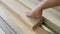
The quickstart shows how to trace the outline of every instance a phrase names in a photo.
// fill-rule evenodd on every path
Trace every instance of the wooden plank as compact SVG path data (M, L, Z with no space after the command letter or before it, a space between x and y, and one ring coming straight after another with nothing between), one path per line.
M1 16L0 17L0 27L4 32L6 34L15 34L15 32L10 29Z
M45 16L45 24L46 24L50 27L54 30L59 33L60 31L60 24L59 26L60 22L60 12L58 10L60 9L55 10L54 8L49 8L51 9L44 10L43 15L44 18ZM18 0L26 6L29 5L28 1L29 2L32 3L33 4L33 3L29 1L20 0ZM28 6L29 8L32 7L32 8L30 9L34 8L36 5L37 4L40 2L36 2L35 0L36 4L34 3L34 7L33 8L32 5L30 3L30 6ZM51 27L51 26L52 26L53 27Z
M0 5L0 15L6 21L4 22L3 25L1 24L2 26L1 27L3 30L6 31L5 33L8 34L9 32L11 32L11 34L13 34L12 31L14 31L15 34L25 34L25 32L21 28L18 27L13 20L11 19L11 16L8 15L12 13L7 14L8 12L7 11L10 11L6 9L6 7L3 4ZM5 26L7 24L7 26ZM9 26L7 27L7 26ZM11 31L11 30L13 30ZM6 22L6 23L5 22ZM5 24L4 23L5 23ZM9 29L9 30L8 30ZM8 32L7 32L8 31Z
M12 30L11 29L4 19L1 17L1 15L5 14L4 13L2 14L3 11L1 9L2 9L2 5L0 4L0 28L2 28L2 29L5 33L6 34L14 34L16 33Z
M25 7L28 7L28 8L33 9L36 6L34 4L35 3L37 5L40 2L36 0L15 0L23 4ZM33 1L33 2L32 1ZM35 2L36 1L36 2ZM34 3L33 3L34 2Z
M20 28L27 34L49 34L47 32L40 27L39 27L33 31L34 30L30 30L23 22L25 21L21 20L21 18L17 15L16 14L9 12L13 10L7 9L7 8L3 3L4 7L2 10L5 11L3 12L7 14L3 17L2 15L3 18L8 18L6 16L6 15L11 19L10 22L11 20L15 22L13 22L14 24L9 26L12 26L12 28L15 29L14 27ZM16 24L16 26L14 26L12 25ZM5 20L6 20L7 19L5 19ZM20 31L21 31L21 30L20 29Z
M51 9L47 9L46 11L45 9L44 15L42 16L44 16L46 20L45 21L46 23L44 24L46 24L55 31L57 32L55 33L60 33L60 24L59 26L60 22L60 15L59 17L60 13L58 12L56 11L58 10ZM48 11L49 11L49 12L48 13Z
M1 34L5 34L5 33L0 27L0 32Z
M19 16L21 19L21 21L22 19L27 26L28 24L28 27L32 30L33 30L39 25L42 23L40 20L33 19L26 16L26 12L31 11L19 3L13 0L2 0L2 2L8 6L12 11L13 13L19 15Z

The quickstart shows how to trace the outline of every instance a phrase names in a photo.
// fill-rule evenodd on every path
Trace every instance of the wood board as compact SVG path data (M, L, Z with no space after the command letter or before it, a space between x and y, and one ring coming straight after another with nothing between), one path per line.
M30 29L33 30L42 23L40 20L33 19L26 16L26 13L29 11L31 11L19 3L13 0L2 0L2 2L8 6L12 11L13 13L19 15L21 19L22 20L26 23L24 24L27 24Z
M11 29L7 23L1 16L5 15L3 12L2 6L0 2L0 27L5 33L6 34L15 34L15 32ZM1 9L2 9L2 10L1 11ZM2 15L2 13L3 13L3 14ZM0 32L0 34L1 34L1 33Z
M45 18L45 24L54 30L55 31L57 32L60 33L60 13L58 8L55 9L55 8L51 8L43 11L43 16ZM33 9L39 2L38 0L37 2L34 0L36 2L36 4L35 3L33 4L34 3L28 0L25 1L25 0L16 0L22 3L23 4L31 9ZM28 6L29 4L28 2L30 2L30 6ZM30 8L31 6L32 8ZM33 5L32 4L33 4ZM33 6L34 6L34 7ZM52 26L52 27L51 27Z
M12 30L11 30L10 26L9 28L8 26L5 22L1 16L0 17L0 27L3 31L4 34L14 34L16 33ZM1 31L1 33L2 33L2 32Z
M14 23L18 23L13 20L13 21L11 16L12 14L8 12L10 10L6 9L6 7L2 4L0 5L0 15L5 20L5 22L2 22L3 24L1 27L4 27L2 28L4 30L5 34L8 34L8 33L10 34L10 33L13 34L12 32L13 31L15 34L25 34L25 32ZM5 23L5 22L7 22ZM6 30L6 29L8 29ZM8 32L7 31L8 30ZM13 30L11 31L11 30ZM9 32L11 32L9 33ZM11 15L10 14L11 14ZM15 17L15 16L14 17ZM6 25L7 24L7 25ZM8 27L7 26L8 26ZM6 32L7 32L7 33Z
M11 20L15 22L13 22L14 24L12 25L16 24L17 26L18 27L22 29L26 34L48 34L45 30L40 27L39 27L33 31L34 30L29 29L29 27L27 27L23 22L25 21L21 20L21 18L19 16L13 13L10 12L13 11L8 8L7 10L8 5L6 8L5 4L2 3L4 8L2 9ZM9 25L12 26L13 30L15 28L13 27L15 26ZM1 16L4 18L6 17ZM5 20L6 20L6 19L5 18Z

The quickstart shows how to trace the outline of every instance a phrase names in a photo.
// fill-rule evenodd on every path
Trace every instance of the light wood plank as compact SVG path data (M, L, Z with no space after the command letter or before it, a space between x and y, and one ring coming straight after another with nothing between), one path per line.
M25 32L15 24L14 20L12 20L11 16L9 16L9 14L12 14L6 11L9 11L8 9L6 9L6 7L3 4L0 5L0 15L6 21L5 25L8 24L9 26L7 27L7 26L4 26L2 29L4 29L4 31L6 31L7 33L6 34L8 34L10 30L11 31L11 34L13 34L12 31L14 31L15 34L25 34ZM6 29L9 27L9 31L7 32L7 30ZM3 26L4 24L1 27ZM4 27L7 27L7 28ZM11 31L11 30L13 30Z
M30 30L23 22L25 21L21 20L20 16L19 18L18 15L17 16L16 14L9 12L13 10L7 9L7 8L3 3L4 7L4 8L1 9L5 12L3 13L7 13L5 14L13 21L15 22L13 22L14 24L12 25L16 24L17 26L16 25L17 29L18 27L22 29L26 34L48 34L47 32L40 27L39 27L33 31L34 30ZM13 29L14 27L15 26L10 25L11 26L12 26ZM5 16L4 18L6 18ZM2 15L2 17L3 17L3 16ZM42 33L42 32L43 32L44 33Z
M20 20L23 20L26 25L28 25L28 27L32 30L36 28L36 27L42 23L40 20L33 19L26 16L26 12L31 11L19 3L13 0L2 0L2 2L8 6L12 11L14 13L18 15L20 15L18 16L22 19Z
M23 5L25 5L25 7L28 7L28 8L33 9L40 2L36 0L15 0L23 4ZM34 3L36 4L35 6ZM33 2L32 1L33 1ZM35 1L36 1L36 2ZM33 2L34 2L34 3Z
M16 33L12 30L11 29L7 23L1 16L2 15L3 16L4 13L3 12L2 5L0 3L0 28L2 28L2 29L5 33L6 34L14 34ZM2 9L2 10L1 11L1 9ZM3 14L2 14L2 13L3 13Z
M12 30L11 30L10 26L9 28L8 26L5 22L1 16L0 17L0 27L3 31L3 33L8 34L14 34L16 33ZM2 32L1 31L1 33L2 33Z
M59 9L55 8L58 9L56 10L53 8L49 8L51 9L44 10L43 15L43 16L45 19L45 24L46 24L51 28L54 30L59 33L60 31L60 24L59 26L60 22L60 14ZM18 0L26 6L29 5L28 1L29 2L32 3L33 4L33 3L29 1L20 0ZM35 0L36 4L34 3L34 7L33 8L32 5L30 3L30 6L28 6L29 8L32 7L32 8L30 9L34 8L36 5L37 4L40 2L36 2ZM28 5L26 5L26 4L27 4ZM53 27L51 27L51 26L52 26Z

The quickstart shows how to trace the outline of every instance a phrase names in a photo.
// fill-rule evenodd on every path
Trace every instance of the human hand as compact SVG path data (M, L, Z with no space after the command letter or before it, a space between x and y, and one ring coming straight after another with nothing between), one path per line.
M29 12L28 11L26 15L31 18L38 19L42 19L42 10L37 11L39 10L33 10Z

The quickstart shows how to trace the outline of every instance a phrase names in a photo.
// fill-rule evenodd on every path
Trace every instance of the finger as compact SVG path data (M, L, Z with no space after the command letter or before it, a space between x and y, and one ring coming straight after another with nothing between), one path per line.
M43 17L41 17L41 20L43 20Z
M32 16L28 14L25 16L30 17Z
M31 18L35 18L35 19L37 18L32 15L28 14L26 16Z
M38 17L36 18L40 20L40 17Z
M38 19L43 20L43 18L42 17L38 17Z
M41 17L35 17L40 20L41 20Z
M37 17L32 16L32 18L37 19Z

